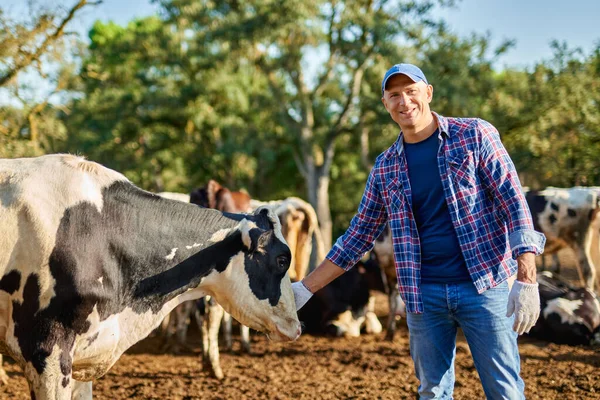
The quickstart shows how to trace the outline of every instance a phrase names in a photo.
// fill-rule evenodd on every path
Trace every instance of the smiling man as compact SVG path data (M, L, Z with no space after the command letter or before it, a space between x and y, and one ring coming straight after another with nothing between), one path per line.
M365 191L357 212L344 235L340 237L319 267L300 282L293 284L297 307L302 307L312 294L353 266L371 248L387 223L391 229L398 288L406 306L411 355L420 384L418 390L421 399L452 399L455 380L454 367L457 329L462 328L468 343L487 398L494 399L524 399L524 383L520 376L520 362L517 341L518 335L529 331L539 317L540 305L534 257L543 252L545 237L534 230L532 220L514 165L502 144L497 130L488 122L474 118L446 118L429 110L434 91L420 68L410 64L397 64L388 70L382 81L382 103L400 129L396 142L378 157L367 181ZM509 288L508 279L515 275L516 282Z

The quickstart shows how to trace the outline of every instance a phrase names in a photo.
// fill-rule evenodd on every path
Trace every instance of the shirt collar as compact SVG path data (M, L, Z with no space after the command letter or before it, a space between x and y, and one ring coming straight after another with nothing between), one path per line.
M449 127L448 119L432 111L432 113L437 120L439 133L438 136L441 140L443 133L448 137L452 137ZM402 131L400 131L397 139L393 145L385 151L385 157L388 158L395 154L401 154L404 149L403 139L403 135Z

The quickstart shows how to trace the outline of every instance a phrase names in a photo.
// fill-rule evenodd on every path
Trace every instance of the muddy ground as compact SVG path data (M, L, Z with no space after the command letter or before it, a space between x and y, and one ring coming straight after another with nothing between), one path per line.
M95 399L347 399L415 399L418 383L415 377L408 349L408 334L406 325L402 319L394 342L383 341L384 333L351 339L318 337L304 335L295 343L271 343L262 335L255 333L252 337L252 355L240 354L239 342L235 344L233 353L221 353L221 361L225 376L223 381L217 380L201 368L199 343L195 329L192 333L191 350L181 355L159 353L161 342L157 337L151 337L137 344L102 378L94 383ZM522 375L526 383L527 399L560 400L600 399L600 349L552 344L524 337L519 340L522 360ZM460 335L457 348L455 399L483 399L484 395L465 340ZM0 399L27 399L27 385L19 369L9 361L5 366L11 381L8 386L0 388ZM384 297L379 296L377 312L383 322L387 311ZM561 253L561 260L569 260L570 254ZM574 271L566 270L567 277L575 278Z

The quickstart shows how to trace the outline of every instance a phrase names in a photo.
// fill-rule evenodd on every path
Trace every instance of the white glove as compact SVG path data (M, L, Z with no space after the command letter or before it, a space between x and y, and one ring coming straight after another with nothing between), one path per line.
M515 318L513 330L520 335L527 332L535 325L540 313L540 301L538 287L538 283L532 284L525 283L515 280L509 295L507 307L507 318L515 313Z
M299 310L308 302L308 300L312 297L313 293L309 291L303 283L301 281L297 282L293 282L291 286L295 297L296 309Z

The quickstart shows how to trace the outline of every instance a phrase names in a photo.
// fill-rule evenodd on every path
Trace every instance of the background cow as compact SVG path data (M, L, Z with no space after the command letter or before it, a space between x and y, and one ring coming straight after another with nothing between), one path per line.
M259 209L252 215L233 215L165 199L137 188L121 174L79 157L67 155L52 155L29 159L0 160L0 348L20 365L29 384L32 398L65 400L75 396L91 399L91 380L104 375L126 349L149 334L173 308L184 301L210 294L240 321L279 339L294 340L300 335L300 329L287 270L291 255L282 237L279 221L269 209Z
M316 213L311 204L297 197L290 197L285 199L266 202L251 199L251 206L252 209L262 206L269 206L280 219L282 226L282 231L292 253L292 262L289 273L292 280L297 281L302 280L307 274L310 268L311 256L314 249L316 262L321 262L325 257L325 250Z
M298 314L303 326L303 332L314 334L323 334L337 336L356 337L360 335L361 329L364 325L368 333L380 333L383 329L373 309L373 299L370 290L382 291L386 289L380 268L374 260L366 260L358 263L351 269L315 293L303 308L299 310Z
M547 240L545 250L547 254L555 253L561 249L567 247L571 248L575 254L578 273L583 285L593 290L596 282L597 271L593 258L598 252L598 236L600 227L598 190L594 188L575 187L570 189L556 188L549 188L540 192L528 191L525 195L532 214L535 229L545 234Z
M582 287L574 287L550 272L545 271L538 274L539 289L541 304L541 314L536 324L530 331L529 335L542 339L561 344L580 345L600 345L600 303L596 294L588 288Z
M165 341L163 351L178 352L182 349L187 348L187 335L190 322L195 320L202 335L202 364L218 379L224 378L224 374L220 365L220 356L218 343L220 327L223 328L226 349L232 351L232 318L214 299L209 296L198 300L184 303L178 306L163 320L162 331ZM233 192L224 187L214 180L210 180L205 186L193 190L190 195L178 193L164 192L158 194L169 198L192 203L202 207L216 209L223 212L238 213L249 211L250 196L245 192ZM249 327L240 325L241 346L243 351L251 352Z
M397 280L396 269L394 259L394 253L392 241L392 237L389 225L386 225L385 229L375 242L372 251L374 258L379 265L385 277L386 291L388 298L389 311L386 326L386 334L385 339L389 341L393 340L395 334L397 318L406 316L405 305L399 293Z

